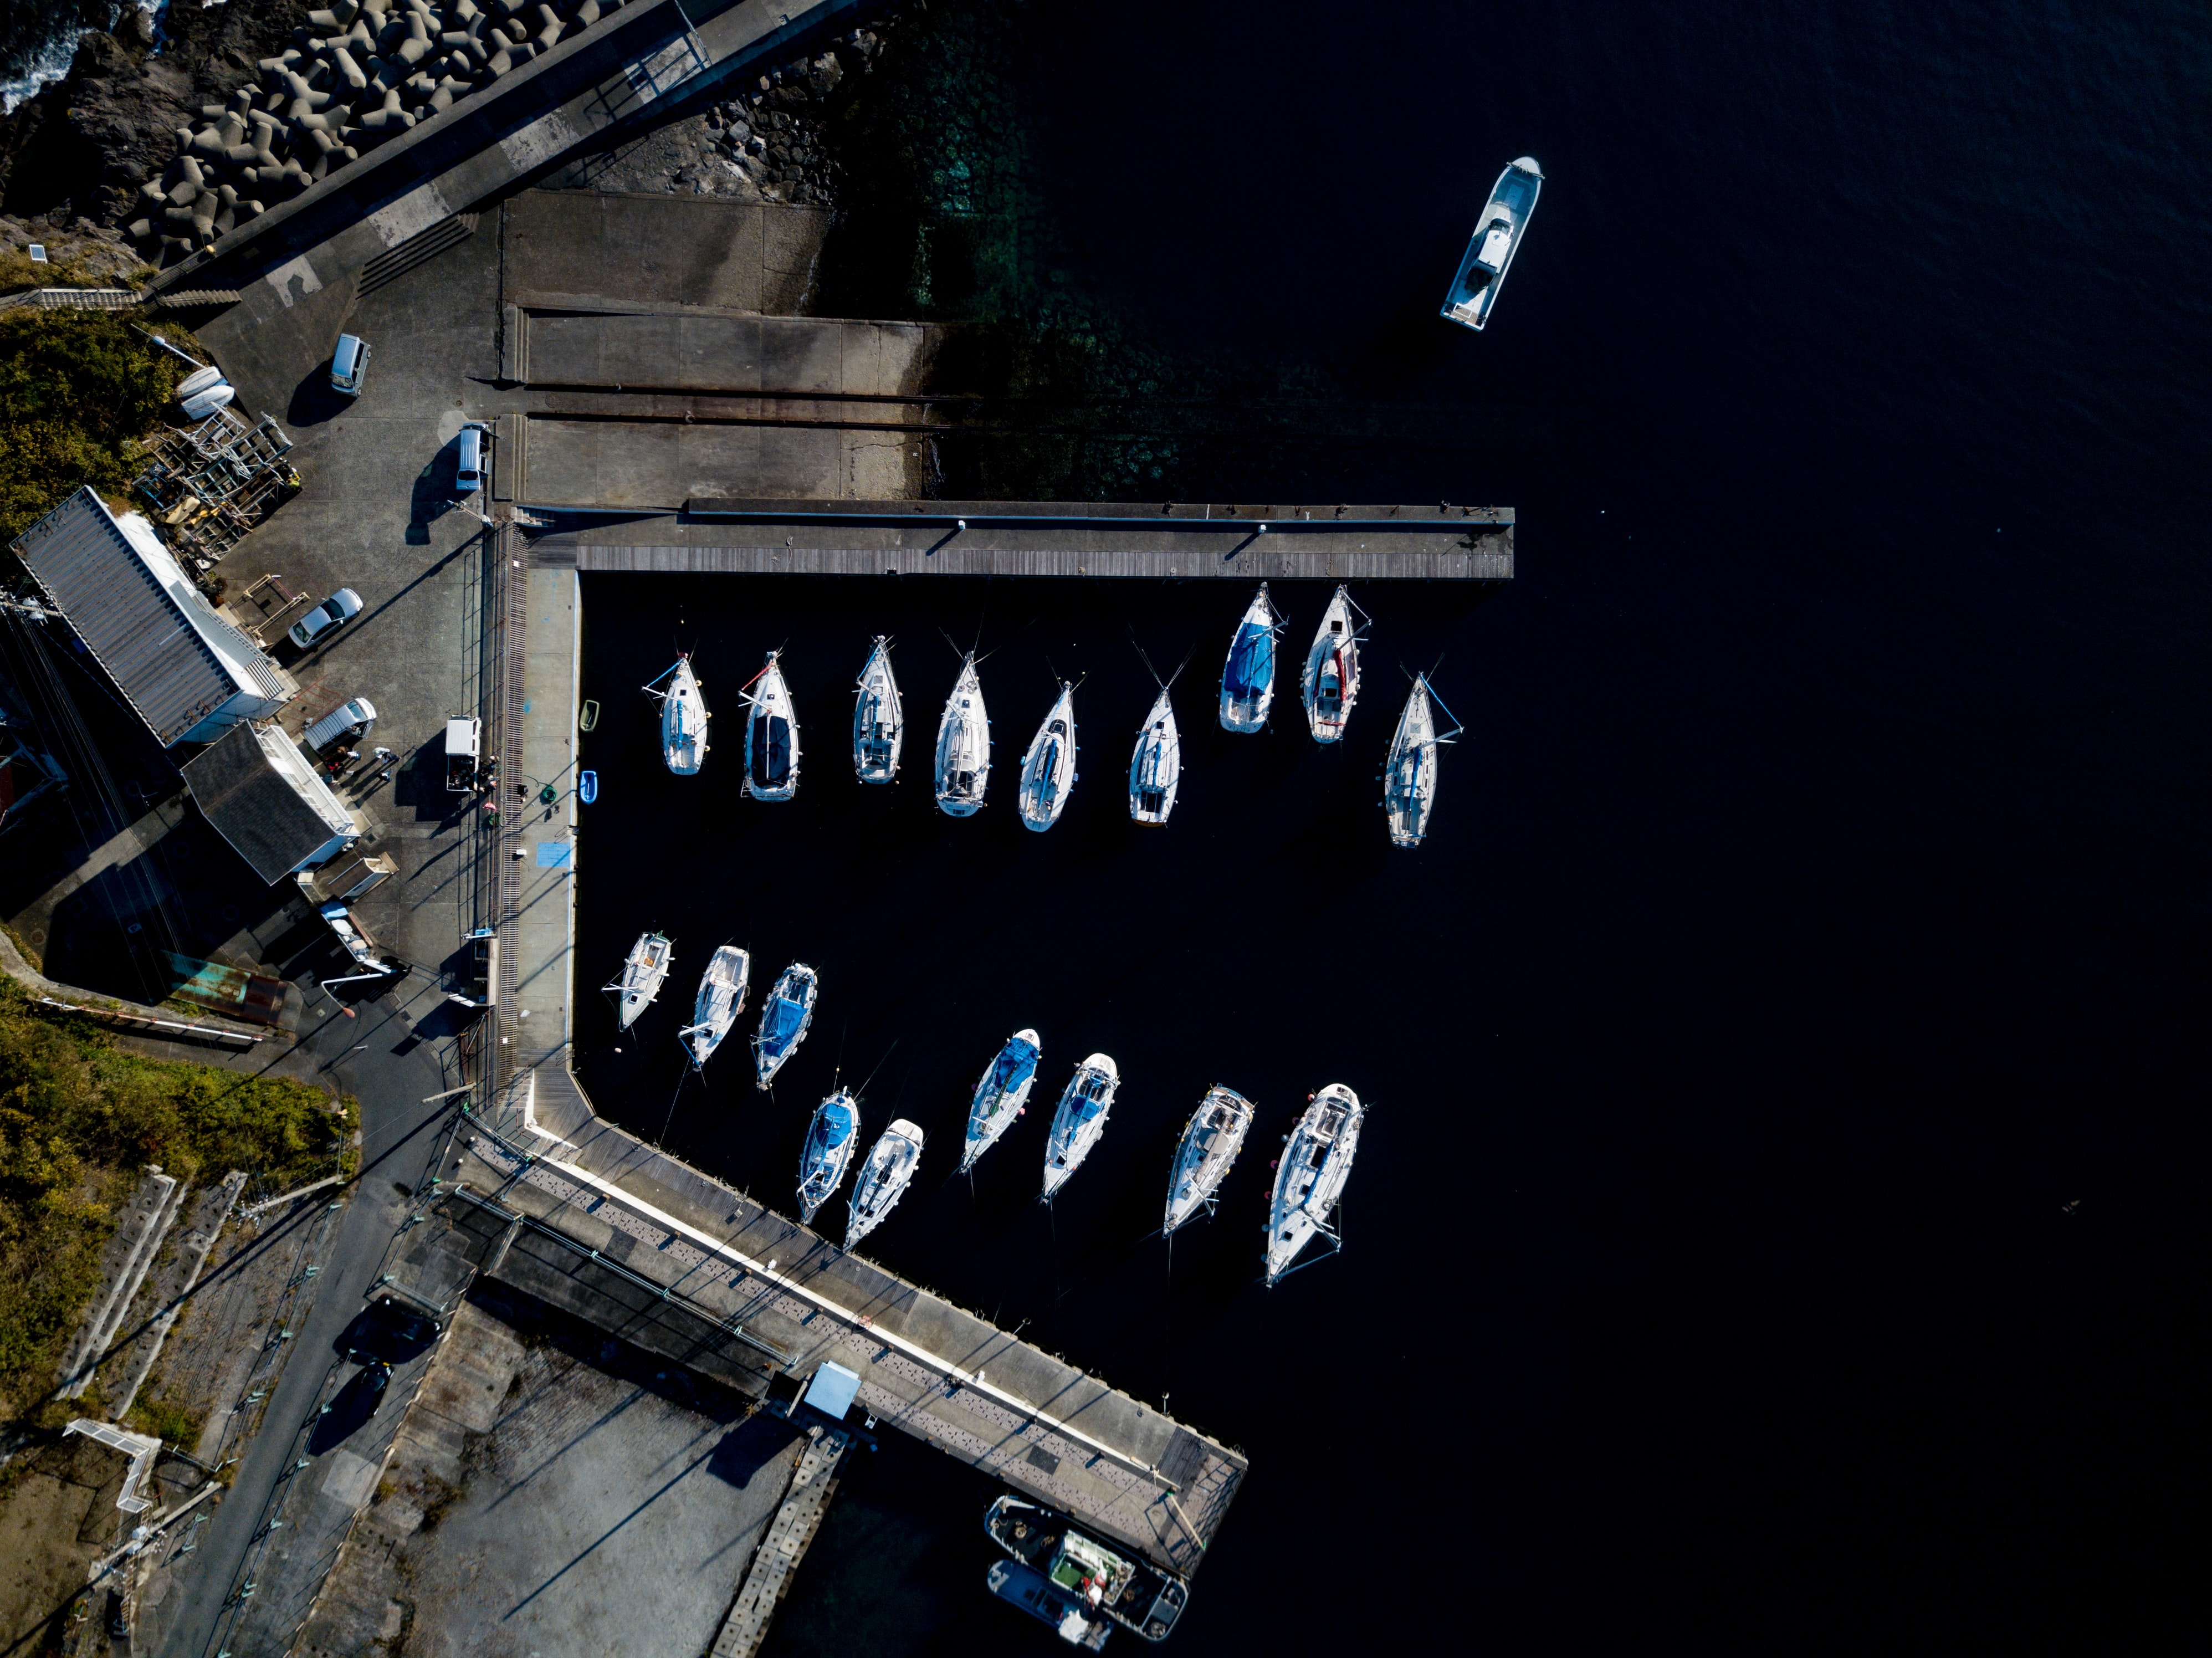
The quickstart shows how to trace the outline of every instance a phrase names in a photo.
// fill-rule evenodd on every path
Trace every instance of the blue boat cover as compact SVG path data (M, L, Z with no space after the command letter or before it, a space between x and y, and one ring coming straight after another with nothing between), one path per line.
M1272 683L1274 669L1274 636L1271 629L1248 622L1243 625L1233 644L1224 678L1229 695L1240 700L1254 696Z

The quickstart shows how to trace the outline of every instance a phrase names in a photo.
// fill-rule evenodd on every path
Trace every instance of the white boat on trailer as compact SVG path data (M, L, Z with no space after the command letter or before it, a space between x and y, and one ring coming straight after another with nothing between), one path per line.
M1182 768L1179 732L1169 689L1163 686L1137 737L1129 775L1129 810L1134 823L1164 826L1175 807Z
M794 963L781 972L763 1005L759 1029L754 1040L758 1087L765 1090L809 1030L818 993L818 974L808 965Z
M798 1190L802 1224L810 1224L814 1215L842 1182L856 1143L859 1123L857 1102L848 1090L840 1089L823 1101L813 1114L802 1150Z
M974 814L984 804L990 765L989 725L973 652L968 653L941 715L936 752L935 796L939 807L948 815L962 818Z
M671 774L690 776L698 773L708 748L709 715L688 652L661 677L671 681L665 690L657 689L658 680L644 689L661 703L661 736L665 762Z
M747 951L729 944L716 950L702 975L696 997L693 1023L678 1033L692 1057L693 1068L701 1070L727 1034L744 1005L749 987L750 958Z
M1444 319L1480 331L1484 326L1540 195L1544 175L1534 157L1523 156L1514 160L1501 173L1486 203L1440 313Z
M889 784L896 780L902 752L903 730L902 703L890 664L888 637L879 635L859 678L854 722L854 758L858 779L864 783Z
M1328 606L1309 654L1302 679L1302 698L1314 740L1326 744L1341 739L1359 689L1358 641L1368 620L1349 598L1347 589L1340 584Z
M1049 1136L1044 1168L1043 1199L1049 1203L1063 1184L1079 1168L1103 1133L1120 1080L1115 1060L1103 1053L1093 1053L1079 1066L1060 1099Z
M641 934L633 946L617 980L605 987L617 996L620 1029L627 1029L656 997L669 972L673 953L672 942L659 931Z
M1331 1222L1352 1165L1365 1110L1353 1090L1342 1084L1331 1084L1316 1094L1291 1133L1285 1137L1284 1151L1278 1163L1266 1253L1266 1284L1271 1288L1291 1270L1298 1255L1316 1234L1328 1239L1334 1251L1341 1248L1341 1240Z
M1040 834L1054 826L1060 819L1077 777L1077 744L1071 683L1062 681L1060 694L1032 740L1024 758L1018 799L1020 817L1025 827Z
M1221 681L1219 719L1223 729L1237 733L1255 732L1265 728L1273 695L1278 636L1283 622L1263 582L1233 634Z
M1438 733L1435 711L1442 706L1424 676L1417 676L1392 742L1383 773L1383 802L1393 845L1402 847L1418 847L1425 836L1433 806L1437 777L1439 745L1452 742L1462 729L1455 721L1450 732Z
M1172 1169L1162 1235L1170 1235L1203 1208L1210 1214L1215 1207L1217 1190L1242 1148L1255 1113L1251 1102L1231 1089L1218 1084L1210 1089L1182 1133Z
M781 671L780 651L770 652L763 667L743 696L750 709L745 741L746 791L754 799L777 802L793 799L799 784L800 756L799 732L788 689Z
M967 1125L965 1145L960 1171L964 1175L1023 1113L1034 1083L1041 1054L1041 1038L1034 1029L1018 1030L1000 1052L975 1089Z
M884 1220L902 1195L915 1173L923 1148L924 1131L909 1120L894 1120L872 1147L856 1181L848 1209L848 1224L844 1247L848 1251Z

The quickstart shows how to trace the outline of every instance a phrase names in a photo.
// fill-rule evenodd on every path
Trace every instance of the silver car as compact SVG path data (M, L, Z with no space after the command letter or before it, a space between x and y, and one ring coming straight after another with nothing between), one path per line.
M340 589L289 629L288 636L295 647L305 650L360 613L364 604L357 592L349 587Z

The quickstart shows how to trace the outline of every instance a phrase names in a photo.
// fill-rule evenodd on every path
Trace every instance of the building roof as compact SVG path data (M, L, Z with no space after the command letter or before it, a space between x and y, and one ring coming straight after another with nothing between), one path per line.
M358 835L359 825L289 738L275 727L241 722L182 768L185 781L204 815L222 836L268 882L275 883L301 867L337 838Z
M288 694L271 662L243 633L216 614L144 519L137 513L113 514L88 486L70 496L14 543L15 551L40 587L165 747L177 742L243 693L273 706Z

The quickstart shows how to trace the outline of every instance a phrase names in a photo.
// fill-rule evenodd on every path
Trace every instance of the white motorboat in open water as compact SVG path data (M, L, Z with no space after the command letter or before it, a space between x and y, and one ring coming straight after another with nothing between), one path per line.
M750 955L740 948L727 944L715 950L701 978L696 999L693 1023L678 1033L690 1054L695 1068L702 1068L726 1036L744 1006L749 987Z
M858 779L864 783L887 784L895 780L902 752L903 730L902 704L890 660L888 638L879 635L860 677L854 719L854 756Z
M805 963L792 963L778 977L763 1005L760 1026L754 1041L758 1087L767 1090L778 1072L805 1035L810 1029L818 991L818 975Z
M961 1172L966 1173L1022 1114L1032 1088L1041 1055L1041 1038L1034 1029L1025 1029L1017 1031L1000 1052L975 1089L968 1121Z
M1346 588L1339 585L1326 610L1308 656L1302 680L1302 697L1312 735L1321 744L1334 743L1342 737L1359 689L1358 639L1366 619L1350 601Z
M988 785L990 760L989 726L973 653L968 654L943 711L938 736L935 774L935 799L941 811L957 818L972 815L982 806Z
M665 690L656 689L659 681L645 689L661 702L661 735L665 766L673 774L684 776L698 774L708 747L708 715L688 652L664 677L671 681Z
M1024 757L1019 795L1019 811L1024 827L1040 833L1058 823L1076 779L1077 744L1071 684L1062 681L1060 695L1034 737Z
M618 979L605 988L617 996L619 1026L626 1030L655 997L667 976L672 959L672 942L656 930L640 936L626 958Z
M859 1124L857 1103L849 1090L841 1089L822 1102L813 1114L802 1149L798 1193L802 1224L810 1224L814 1215L841 1183L854 1152Z
M1129 774L1129 809L1133 822L1160 826L1167 822L1176 803L1182 767L1179 732L1169 689L1163 686L1138 735Z
M1231 1089L1218 1085L1211 1088L1183 1131L1172 1168L1163 1234L1169 1235L1194 1217L1201 1207L1211 1212L1215 1206L1215 1193L1242 1148L1255 1112L1252 1102Z
M1477 331L1484 326L1540 194L1543 176L1534 157L1516 158L1501 173L1480 217L1440 313L1445 319Z
M1439 735L1435 716L1439 703L1424 676L1418 676L1408 698L1389 750L1383 775L1383 802L1393 845L1403 847L1417 847L1425 836L1433 805L1438 770L1437 748L1459 735L1459 726Z
M1352 1165L1365 1110L1352 1089L1334 1083L1318 1092L1285 1142L1277 1169L1266 1254L1266 1283L1270 1288L1291 1270L1297 1256L1317 1233L1340 1248L1340 1240L1331 1222Z
M871 1151L856 1181L848 1211L848 1224L844 1247L848 1250L884 1220L907 1188L917 1168L923 1146L924 1131L911 1121L894 1120Z
M799 732L787 686L780 670L780 652L770 652L763 671L754 678L744 698L750 709L745 741L746 791L753 799L764 801L787 801L794 797L799 782L800 754Z
M1272 703L1276 669L1277 640L1283 620L1270 599L1267 585L1263 582L1233 634L1221 681L1219 720L1224 730L1243 734L1264 729Z
M1094 1052L1079 1066L1059 1103L1048 1140L1044 1167L1043 1197L1048 1202L1087 1157L1103 1133L1118 1085L1118 1069L1110 1056Z

